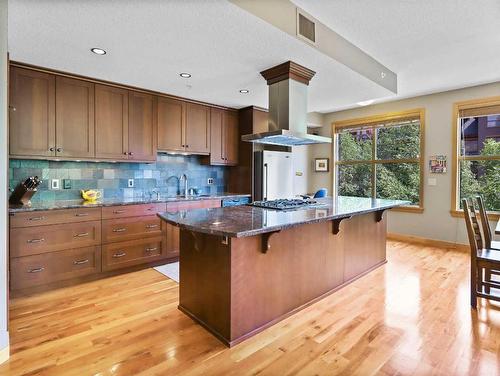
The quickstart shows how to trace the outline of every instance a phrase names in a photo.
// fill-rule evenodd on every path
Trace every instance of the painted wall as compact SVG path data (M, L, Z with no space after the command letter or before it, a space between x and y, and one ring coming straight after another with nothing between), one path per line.
M160 154L156 163L118 163L96 162L78 162L35 160L11 160L9 166L9 183L11 191L20 182L25 180L29 176L38 176L44 181L31 201L50 200L59 200L80 199L80 189L100 189L104 198L117 198L148 197L153 190L160 192L162 196L175 196L179 185L176 178L185 173L188 177L188 188L199 188L204 194L224 192L226 188L226 167L202 165L198 156L185 156ZM61 188L56 190L49 189L51 179L59 179ZM71 183L71 189L63 189L63 179L68 179ZM134 188L128 188L128 179L134 179ZM214 178L214 185L207 185L207 178ZM183 181L179 187L183 189Z
M7 0L0 0L0 214L0 314L0 352L8 346L9 342L7 327L7 234L8 227L7 220L7 162L8 158L7 153L8 149L7 124L7 27Z
M426 108L424 195L424 212L419 214L396 212L391 212L388 217L388 230L391 232L466 244L468 243L463 219L455 218L450 215L452 180L451 166L452 150L452 107L454 102L500 95L500 82L490 84L401 100L327 114L324 115L324 126L321 130L321 134L331 136L331 123L335 121L418 108ZM430 176L428 169L428 156L437 154L447 155L449 170L446 174L431 174L438 181L436 186L427 186L427 180ZM311 173L311 191L323 186L332 188L333 176L331 172L327 174ZM319 145L312 150L311 158L328 156L332 158L333 149L327 146Z

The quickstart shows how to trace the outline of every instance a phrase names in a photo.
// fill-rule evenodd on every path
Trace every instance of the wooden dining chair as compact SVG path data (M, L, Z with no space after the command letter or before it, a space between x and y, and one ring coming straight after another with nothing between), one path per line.
M492 241L492 235L490 226L487 214L485 207L484 202L481 196L476 196L476 200L479 211L481 224L483 233L484 243L485 248L500 250L500 241Z
M483 247L483 241L478 221L473 205L469 204L468 199L463 199L462 201L468 237L471 250L470 254L471 264L471 278L470 283L471 305L475 310L477 306L477 298L480 297L491 300L500 301L500 295L491 294L491 288L500 289L500 282L491 280L491 272L500 270L500 251L489 249Z

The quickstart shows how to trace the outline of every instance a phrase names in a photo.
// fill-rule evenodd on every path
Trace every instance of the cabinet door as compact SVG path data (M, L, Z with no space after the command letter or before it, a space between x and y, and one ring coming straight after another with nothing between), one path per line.
M239 136L238 117L236 113L231 111L225 111L224 114L223 140L224 140L223 144L224 156L226 164L231 165L236 165L238 162L238 152Z
M158 150L163 151L184 151L184 131L183 131L185 123L185 102L177 100L162 97L158 97L157 112L158 142Z
M221 110L212 108L210 112L210 164L220 165L225 163L223 151L223 111Z
M10 70L10 117L9 121L10 149L10 154L20 156L55 156L55 77L50 74L19 68L13 66Z
M90 158L94 157L94 84L85 81L58 76L56 78L56 155L66 157L75 157Z
M147 94L131 91L129 93L129 101L128 144L129 159L145 161L155 161L157 154L157 142L156 111L156 97Z
M165 223L161 225L165 227L166 237L166 257L169 258L178 257L180 248L180 232L179 228L171 224Z
M95 153L97 158L114 159L128 159L128 91L123 89L102 85L95 85Z
M208 107L202 105L187 103L186 108L186 124L185 128L186 132L185 143L185 147L186 151L195 153L208 154L210 150L210 111Z

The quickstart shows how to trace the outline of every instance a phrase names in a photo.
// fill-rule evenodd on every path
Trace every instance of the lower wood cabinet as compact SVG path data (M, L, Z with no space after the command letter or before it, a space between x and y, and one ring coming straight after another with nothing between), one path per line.
M137 217L103 220L102 223L102 243L105 244L112 242L130 240L146 237L155 236L161 236L162 234L161 221L159 217L155 216L144 216L142 217Z
M72 249L29 256L12 258L10 262L11 289L15 290L25 288L38 286L50 283L99 273L101 270L101 250L100 246L93 246L76 249Z
M166 246L164 236L142 239L141 239L103 245L102 250L103 254L102 261L102 267L103 271L107 271L141 264L156 261L166 257Z

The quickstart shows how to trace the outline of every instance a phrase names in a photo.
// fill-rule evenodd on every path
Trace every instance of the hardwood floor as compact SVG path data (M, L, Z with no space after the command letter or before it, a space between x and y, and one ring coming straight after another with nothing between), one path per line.
M468 254L461 252L391 241L388 245L388 263L352 284L231 349L227 348L177 309L178 285L152 269L137 272L32 296L12 299L10 313L11 359L0 367L0 375L249 375L500 375L500 304L480 300L477 313L469 307Z

